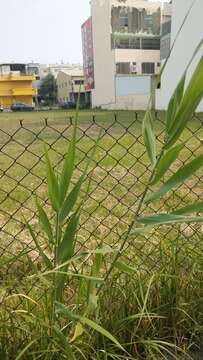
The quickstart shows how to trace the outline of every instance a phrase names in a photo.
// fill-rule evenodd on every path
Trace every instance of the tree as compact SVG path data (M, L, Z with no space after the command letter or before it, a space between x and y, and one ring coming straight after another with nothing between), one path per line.
M45 101L45 103L49 105L53 105L56 101L57 95L57 88L56 81L53 75L52 74L48 74L42 81L38 94L41 99Z

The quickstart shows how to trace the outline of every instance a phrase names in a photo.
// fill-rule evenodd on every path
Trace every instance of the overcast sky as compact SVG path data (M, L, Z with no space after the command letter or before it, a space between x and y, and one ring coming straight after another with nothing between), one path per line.
M0 0L0 10L1 14L0 29L1 38L0 43L0 62L29 62L31 61L43 63L53 63L62 61L71 63L82 62L81 37L81 24L90 16L89 0Z

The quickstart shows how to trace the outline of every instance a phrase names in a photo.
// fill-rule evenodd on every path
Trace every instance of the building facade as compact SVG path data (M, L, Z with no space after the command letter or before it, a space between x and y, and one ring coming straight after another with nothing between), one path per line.
M82 69L82 65L80 64L66 64L62 63L60 64L51 64L47 65L43 64L40 64L40 78L42 79L48 75L48 74L52 74L56 79L57 77L59 72L62 71L68 72L75 71L81 71Z
M171 53L161 78L160 88L156 92L156 108L159 110L166 110L171 97L187 66L190 61L195 50L200 42L203 38L203 24L202 20L203 8L203 4L202 0L173 0L172 5L171 43ZM199 60L203 54L203 46L199 51L191 65L188 73L187 84ZM203 111L203 102L199 105L198 111ZM180 29L180 32L178 36L177 35Z
M70 71L61 71L59 72L56 80L57 84L57 93L58 103L61 104L65 104L69 102L71 102L76 103L78 98L79 90L80 92L80 100L81 104L85 104L86 102L86 97L84 84L84 80L83 71L81 70L74 70Z
M15 103L22 103L30 105L33 105L33 99L36 94L36 90L33 87L33 81L35 80L35 76L27 74L27 69L25 64L0 64L0 105L4 108L10 108L11 105Z
M146 0L91 0L91 26L93 57L90 67L94 69L93 85L91 90L93 107L100 106L104 108L111 109L123 108L128 109L145 109L148 105L153 85L153 79L150 75L156 75L160 70L160 34L162 11L162 7L161 2L150 2ZM88 50L85 44L83 35L83 56L85 61Z
M172 7L171 3L164 3L162 7L162 13L161 30L160 49L160 54L161 62L165 60L169 55L170 54L171 40L171 23L172 11Z

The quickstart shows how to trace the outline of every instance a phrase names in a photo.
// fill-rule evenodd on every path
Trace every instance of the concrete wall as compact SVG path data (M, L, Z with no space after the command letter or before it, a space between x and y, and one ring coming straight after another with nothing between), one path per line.
M115 52L111 50L110 25L111 8L111 4L110 0L92 0L91 4L92 24L93 31L92 32L93 37L94 59L95 89L92 92L92 106L94 107L103 105L107 105L115 102L115 83L114 79L115 71Z
M151 89L151 77L149 76L117 76L116 79L116 96L126 96L131 95L129 96L136 95L147 95L150 93Z
M126 76L122 75L120 76L116 76L115 81L115 103L109 104L101 107L103 108L113 110L118 110L122 109L127 110L147 110L148 106L153 107L153 95L151 100L151 92L153 88L153 78L150 76Z
M203 38L203 23L202 19L203 9L203 0L196 0L184 26L176 42L161 79L161 89L156 92L156 108L160 110L166 110L170 99L170 98L194 52L201 39ZM186 14L188 10L194 1L195 0L173 0L172 35L171 43L173 44L174 40ZM203 53L203 47L194 60L189 72L187 82L191 77L191 75L196 65ZM203 101L197 110L199 111L203 111Z
M72 88L71 85L71 76L63 72L59 72L57 78L56 83L57 81L57 98L59 103L66 102L70 100L70 93Z
M134 60L137 64L137 73L141 74L142 73L142 69L141 67L143 62L155 63L155 73L158 73L160 68L157 65L157 63L160 63L160 50L147 50L125 49L116 49L115 52L115 59L116 63L119 62L134 62Z

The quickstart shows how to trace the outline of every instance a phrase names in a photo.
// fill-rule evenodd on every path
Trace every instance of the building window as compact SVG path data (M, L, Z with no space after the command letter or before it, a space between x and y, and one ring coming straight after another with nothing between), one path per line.
M157 67L160 67L161 65L161 63L159 61L157 64Z
M171 41L170 34L166 36L161 39L160 54L161 60L165 59L170 55L170 51Z
M171 18L169 18L169 21L164 22L162 25L162 36L163 36L167 35L171 33Z
M74 83L76 85L83 85L84 84L84 80L75 80Z
M112 49L140 49L140 38L115 38L112 34Z
M141 41L142 45L141 48L144 50L149 50L151 49L156 50L160 50L160 39L147 38L143 38Z
M136 74L137 72L137 63L135 62L133 62L131 66L131 72L132 74Z
M153 63L142 63L142 74L154 74L155 72L155 64Z
M120 6L112 6L111 15L111 22L112 32L122 32L150 34L156 35L160 35L161 12L161 8L159 7L153 10L149 10L144 7L140 8L140 7L122 5ZM117 0L121 2L119 3L123 3L127 0Z
M125 49L129 48L129 39L120 39L119 42L118 46L120 47L118 48Z
M125 8L120 11L119 22L120 26L120 30L128 30L129 21L128 20L128 10L127 12Z
M149 38L131 37L126 36L125 38L123 37L116 37L116 36L112 34L112 36L111 43L112 49L134 49L153 50L160 50L160 38Z
M117 63L116 66L116 73L119 74L130 74L130 62L124 62L122 63Z

